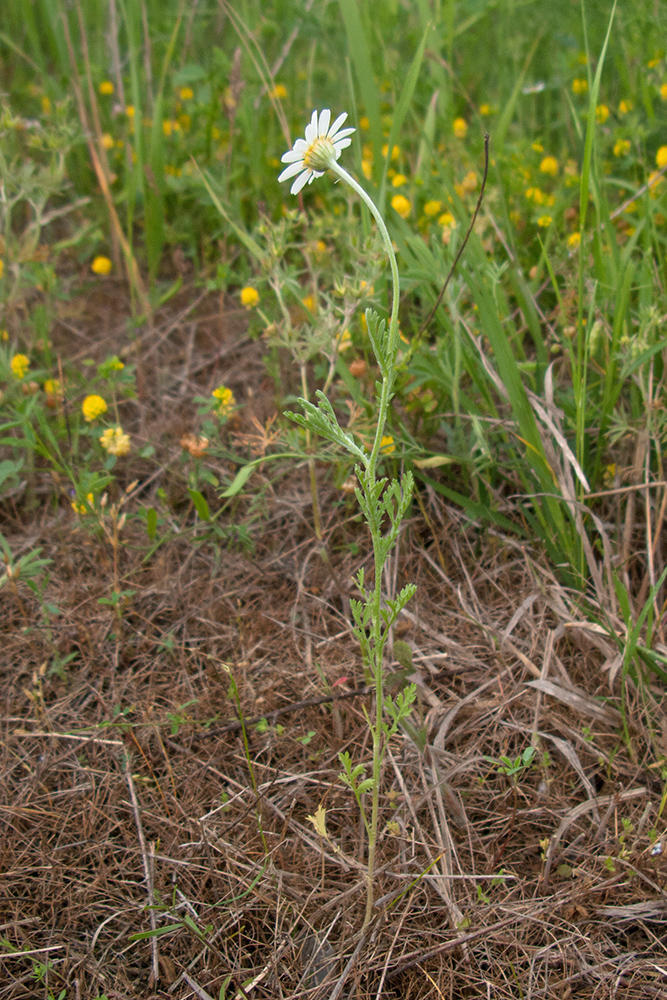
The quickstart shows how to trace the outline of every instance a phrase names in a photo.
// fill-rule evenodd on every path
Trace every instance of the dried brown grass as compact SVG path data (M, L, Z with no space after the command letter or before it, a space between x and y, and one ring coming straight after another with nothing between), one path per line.
M321 471L321 499L335 581L318 556L310 524L307 474L297 468L273 483L263 478L263 506L239 505L233 517L253 520L254 553L220 549L177 534L144 563L146 537L133 521L124 534L122 581L136 591L117 639L112 611L96 603L109 589L111 559L103 541L86 533L65 501L29 512L16 496L2 507L2 529L17 552L40 546L53 561L48 594L63 611L52 630L60 654L78 653L63 678L38 673L52 651L33 596L3 593L0 782L2 842L0 998L45 997L215 997L229 976L228 996L267 997L630 998L667 996L665 856L650 849L665 840L659 760L667 753L662 690L628 689L629 750L620 736L618 674L609 684L613 649L587 628L575 602L530 548L468 526L428 490L421 497L431 525L417 518L407 526L388 586L416 581L419 590L398 628L413 649L428 745L422 754L407 737L393 737L383 777L383 834L380 845L377 920L363 941L363 841L351 797L337 780L339 749L350 748L357 759L368 755L363 675L346 616L347 586L356 565L349 542L365 546L364 535ZM159 471L130 459L121 487L139 477L144 504L162 487L185 521L188 498L178 467L179 435L192 429L192 397L223 381L249 404L238 432L252 433L251 414L264 421L273 411L272 388L263 381L260 346L244 338L239 320L204 298L160 318L136 351L140 393L130 430L159 449ZM86 305L79 332L80 356L124 349L124 324L105 302ZM519 753L533 741L539 762L514 786L483 758ZM238 684L258 793L255 798L225 665ZM307 818L323 803L331 842L322 843ZM263 715L270 725L260 732L251 721ZM102 328L106 336L90 343L88 331ZM39 982L35 962L49 965ZM65 327L54 338L64 350Z

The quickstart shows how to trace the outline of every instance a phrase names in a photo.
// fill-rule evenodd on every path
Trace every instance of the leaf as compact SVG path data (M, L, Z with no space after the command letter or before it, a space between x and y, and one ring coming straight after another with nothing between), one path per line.
M403 669L409 672L413 672L413 657L411 647L405 642L401 640L396 640L393 645L393 653L394 657L400 664Z
M200 519L207 522L211 520L210 510L207 502L204 496L199 491L189 488L188 491Z

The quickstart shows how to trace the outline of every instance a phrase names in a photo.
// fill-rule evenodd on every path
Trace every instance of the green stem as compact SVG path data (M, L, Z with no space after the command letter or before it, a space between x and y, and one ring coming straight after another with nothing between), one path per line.
M375 723L371 726L373 745L371 822L368 828L367 892L366 909L363 926L364 931L372 919L374 899L374 870L378 829L381 770L384 746L382 726L384 697L383 682L383 656L384 642L382 631L381 607L383 559L381 549L381 518L375 514L369 522L374 554L375 579L372 600L372 669L375 685ZM392 307L388 334L389 346L389 355L395 362L399 339L398 316L400 297L400 283L397 263L391 239L385 223L376 205L367 193L349 173L333 161L329 167L355 191L368 207L376 221L388 254L392 273L393 289ZM373 510L372 493L376 483L376 469L394 381L394 364L383 377L378 408L376 432L370 458L362 479L362 486L369 501L369 508Z
M388 255L392 274L393 292L389 331L389 341L390 353L394 358L397 352L399 336L398 315L400 300L400 283L397 263L391 239L385 223L379 210L368 194L349 173L336 162L332 161L329 167L359 195L368 207L376 221ZM393 382L393 374L383 379L378 411L376 433L367 470L374 481L375 471L387 415Z

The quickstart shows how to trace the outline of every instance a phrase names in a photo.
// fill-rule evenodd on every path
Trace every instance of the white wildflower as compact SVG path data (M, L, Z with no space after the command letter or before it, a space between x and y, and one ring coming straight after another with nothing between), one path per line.
M291 188L291 194L295 195L308 183L312 183L313 179L320 176L338 160L343 149L351 144L350 135L356 130L352 128L340 129L347 118L347 113L342 113L330 127L331 111L325 108L318 114L315 110L305 130L305 139L298 138L291 149L282 156L282 162L290 164L277 178L281 182L296 176Z

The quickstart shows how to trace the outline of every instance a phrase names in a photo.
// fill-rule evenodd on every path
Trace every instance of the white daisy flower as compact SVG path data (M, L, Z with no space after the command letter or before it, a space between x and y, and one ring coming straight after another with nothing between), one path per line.
M326 108L319 113L315 110L305 130L305 139L297 139L292 149L285 153L281 159L290 165L277 178L281 182L298 175L291 188L291 194L296 195L307 183L311 183L315 177L319 177L338 160L343 149L351 144L350 135L356 130L352 128L340 129L347 118L347 113L342 113L330 127L331 111Z

